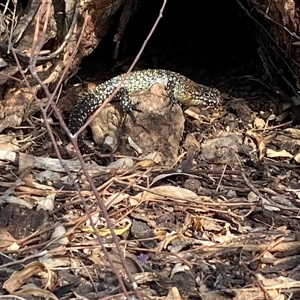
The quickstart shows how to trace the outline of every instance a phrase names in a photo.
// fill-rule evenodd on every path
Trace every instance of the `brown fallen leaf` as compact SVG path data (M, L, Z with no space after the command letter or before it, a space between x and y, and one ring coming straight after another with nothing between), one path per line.
M33 284L28 284L26 285L25 285L19 290L13 293L14 295L21 296L30 296L41 297L46 299L50 299L59 300L53 293L49 291L38 287Z
M46 266L39 262L35 261L35 262L30 263L21 270L15 272L11 275L9 279L4 282L3 288L7 290L9 293L13 293L17 290L31 277L39 274L42 273L44 274L43 278L45 278L45 283L49 282L49 278L51 277L51 272Z
M0 251L7 250L9 246L16 242L16 241L8 231L4 228L0 228Z
M293 158L293 155L287 151L286 150L276 151L268 148L266 152L268 158L269 157L271 158L278 157Z
M169 292L166 298L164 299L169 300L182 300L182 297L181 297L179 292L177 288L178 287L172 287L169 291Z

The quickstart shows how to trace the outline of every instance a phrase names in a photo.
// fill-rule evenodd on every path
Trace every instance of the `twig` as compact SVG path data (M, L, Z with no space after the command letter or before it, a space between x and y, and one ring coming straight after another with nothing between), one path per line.
M243 179L245 183L250 189L252 191L262 200L268 200L257 190L259 189L257 189L251 184L246 175L244 172L241 172L241 176Z

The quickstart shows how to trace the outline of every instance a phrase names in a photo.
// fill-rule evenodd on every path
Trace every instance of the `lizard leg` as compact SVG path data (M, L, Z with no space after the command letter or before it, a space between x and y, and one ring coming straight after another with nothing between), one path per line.
M118 99L120 102L121 107L124 113L129 115L135 123L136 120L133 114L133 111L141 111L137 108L138 104L139 103L133 103L130 99L128 91L124 88L121 88L117 94L116 93L115 99Z
M176 104L178 104L178 102L174 95L175 94L174 90L175 92L175 84L173 80L169 80L166 86L166 89L167 95L170 100L170 101L169 105L172 106Z

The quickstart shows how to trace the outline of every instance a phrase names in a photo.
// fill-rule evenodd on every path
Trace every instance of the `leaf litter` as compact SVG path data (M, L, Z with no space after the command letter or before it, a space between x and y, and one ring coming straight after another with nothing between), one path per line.
M234 101L228 104L236 114L234 118L221 112L215 115L212 123L190 122L182 144L182 150L172 166L163 166L163 157L157 151L138 157L122 157L109 167L99 167L87 161L87 168L91 170L100 195L103 199L130 270L144 296L153 299L236 299L300 299L299 193L299 145L300 129L292 128L290 123L279 125L274 118L265 118L251 111L250 118L244 118L243 102ZM117 295L121 292L120 285L109 264L101 246L97 242L95 231L102 237L115 267L129 288L122 264L111 237L111 232L76 160L65 159L80 185L93 221L92 225L78 196L56 158L38 157L33 154L21 153L20 158L25 160L18 167L13 164L17 142L13 140L14 147L7 146L0 154L1 158L0 178L1 196L0 226L1 270L6 272L2 280L1 293L24 296L29 295L53 299L69 299L81 296L91 300Z

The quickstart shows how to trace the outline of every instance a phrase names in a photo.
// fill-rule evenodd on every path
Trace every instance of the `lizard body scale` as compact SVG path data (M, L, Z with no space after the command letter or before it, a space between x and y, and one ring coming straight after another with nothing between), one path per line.
M129 95L134 92L148 89L156 83L162 84L165 88L171 104L179 102L185 106L196 106L205 107L217 105L221 101L221 96L219 90L199 84L178 73L172 71L160 69L146 69L148 70L135 71L131 72L123 83L122 87L113 100L120 102L122 108L125 113L131 113L134 106L129 99ZM114 91L123 78L123 75L118 75L100 84L92 91L83 96L71 112L69 120L69 128L72 134L75 134L85 123L88 118ZM84 153L95 153L84 141L80 133L78 137L78 143L80 150Z

